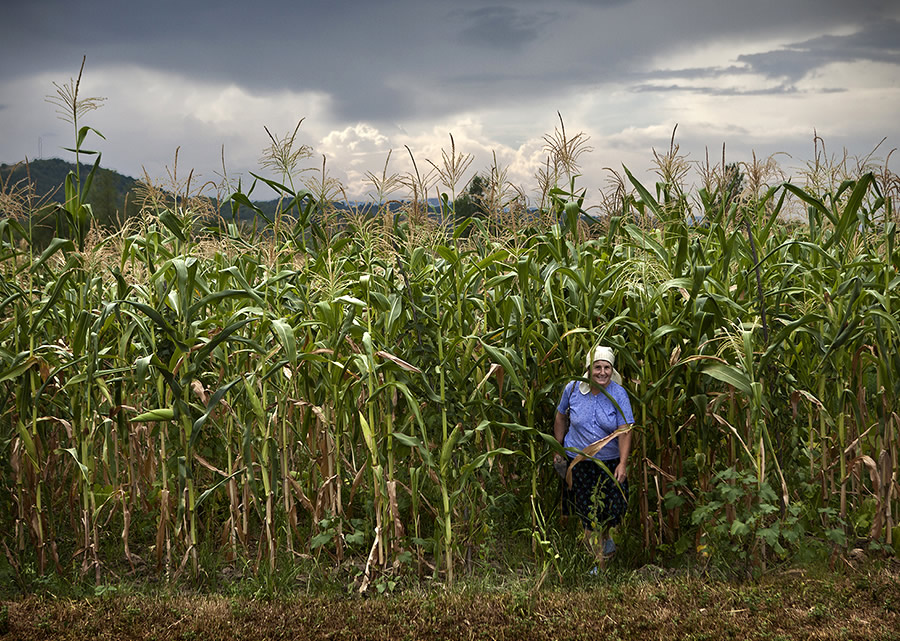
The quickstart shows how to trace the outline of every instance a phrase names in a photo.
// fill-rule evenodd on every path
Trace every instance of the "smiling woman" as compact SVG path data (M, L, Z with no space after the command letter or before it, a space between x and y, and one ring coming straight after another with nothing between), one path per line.
M615 545L608 532L622 521L628 502L627 463L631 448L631 435L627 428L634 423L629 397L622 385L622 378L614 368L615 357L612 348L599 345L587 355L585 376L589 381L573 381L566 385L556 411L554 426L554 437L567 448L569 474L567 478L568 487L564 489L564 507L572 507L581 520L585 531L585 540L591 548L600 563L615 551ZM555 454L555 463L565 462L560 454ZM594 532L600 528L600 539L596 540Z

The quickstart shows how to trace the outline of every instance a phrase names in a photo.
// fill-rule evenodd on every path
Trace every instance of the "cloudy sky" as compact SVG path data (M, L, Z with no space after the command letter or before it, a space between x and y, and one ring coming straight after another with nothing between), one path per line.
M230 177L260 173L259 159L269 141L265 128L282 138L304 118L296 139L315 151L307 166L320 166L325 155L329 173L342 181L353 199L370 194L366 171L380 173L390 149L392 171L408 171L408 145L422 168L439 161L453 134L457 150L475 157L467 175L489 168L494 154L512 181L529 189L545 154L543 138L564 118L567 133L587 133L593 151L582 158L581 186L594 193L608 181L607 166L649 176L654 150L665 151L677 123L676 141L689 160L720 159L723 143L730 162L782 152L781 163L791 173L812 159L814 131L824 139L828 154L867 155L885 138L875 155L884 158L900 141L900 3L895 0L514 0L493 2L481 0L259 0L232 5L208 0L153 0L136 4L115 0L3 0L0 51L0 162L70 155L60 149L73 144L72 126L59 120L45 97L77 74L83 56L87 57L80 96L105 98L101 108L82 118L106 137L88 142L103 153L102 165L132 176L164 177L180 147L178 168L215 181L222 172L222 148Z

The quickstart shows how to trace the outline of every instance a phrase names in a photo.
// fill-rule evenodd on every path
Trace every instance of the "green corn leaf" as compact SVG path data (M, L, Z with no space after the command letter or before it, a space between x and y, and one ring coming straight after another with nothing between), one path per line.
M80 150L81 147L89 132L93 131L97 135L102 139L105 140L105 138L102 133L93 128L89 126L82 126L79 130L76 139L76 147ZM84 151L80 151L80 153L89 153Z
M97 156L83 184L82 185L80 197L82 201L86 200L90 190L101 160L101 155L98 151ZM82 130L91 129L87 127L83 127ZM100 135L99 132L94 131Z
M244 391L248 399L255 418L259 425L265 424L266 415L263 409L262 404L251 381L247 378L244 378Z
M244 379L238 378L221 387L212 395L202 415L193 423L191 435L191 445L193 446L202 428L212 413L219 404L227 392L239 382Z
M238 204L238 205L246 207L265 220L268 224L273 225L274 221L270 218L254 203L245 195L241 193L235 193L230 196L230 200Z
M789 183L783 183L784 188L797 196L806 203L827 218L833 225L837 226L838 220L826 206L818 199L811 195L801 188Z
M55 383L57 375L64 371L74 367L82 363L88 359L91 355L85 355L59 366L54 369L36 392L33 401L35 405L39 405L41 398L47 387L47 386ZM2 382L3 378L0 378L0 382Z
M41 254L37 261L34 262L31 267L31 271L34 272L48 260L53 255L59 251L69 252L74 251L75 247L74 243L70 239L53 238L45 250Z
M449 474L449 465L453 454L457 444L463 436L464 432L458 423L448 436L447 440L442 447L439 462L440 477L447 478Z
M365 417L362 411L359 411L359 417L361 430L363 434L364 440L371 456L373 461L377 461L378 457L378 453L372 429Z
M457 483L462 486L472 474L486 463L498 456L518 455L522 455L522 451L517 451L506 448L496 448L480 455L468 464L464 465L460 468L459 475Z
M180 242L185 242L186 238L182 224L176 215L171 210L165 210L159 214L159 220Z
M855 235L855 225L857 221L857 214L865 196L875 179L871 172L862 176L856 183L835 227L835 231L823 247L825 251L834 243L839 241L848 247Z
M162 329L166 336L183 351L187 351L188 347L178 336L172 327L156 309L144 303L127 299L116 302L126 304L136 308L142 312L154 322L158 327Z
M211 293L205 296L200 300L192 305L188 308L187 317L191 319L195 318L200 310L207 306L213 305L218 302L224 300L235 300L243 298L251 298L261 303L263 302L256 294L243 290L229 289Z
M246 325L256 320L252 318L247 318L233 323L228 326L218 333L207 343L203 347L196 352L195 363L202 364L215 348L230 338L232 334Z
M157 408L142 413L130 419L133 422L137 423L163 421L168 421L174 418L175 413L173 408Z
M402 444L412 449L415 449L428 467L433 467L433 460L431 454L419 438L400 432L393 432L392 437Z
M30 332L33 334L36 332L40 322L50 309L54 308L62 295L67 282L71 275L73 270L67 270L60 275L53 288L49 297L38 313L34 316Z
M397 330L397 325L403 310L403 304L401 296L394 296L391 300L389 312L386 321L386 334L389 336L393 336Z
M80 206L79 195L76 185L77 177L74 171L70 171L67 175L64 184L64 192L65 200L64 205L65 211L71 215Z
M229 481L237 477L245 472L245 468L242 468L221 479L214 485L203 492L197 499L194 508L196 511L201 506L208 497Z
M507 355L507 351L502 348L497 348L478 338L491 360L500 364L504 368L505 375L509 377L516 389L518 389L522 387L520 378L516 370L513 366Z
M56 453L60 453L64 452L70 454L70 455L78 467L81 473L82 480L86 483L90 483L89 476L90 472L87 466L81 461L75 448L60 448Z
M347 295L343 295L334 299L334 302L342 302L346 303L362 308L366 308L366 303L358 298L351 296Z
M296 365L297 361L297 357L296 340L293 328L283 319L276 319L272 321L272 328L283 348L287 359L290 363Z
M237 266L233 265L224 269L219 273L231 275L244 291L245 292L256 300L259 304L263 304L264 300L260 295L257 290L250 286L244 275Z
M262 181L278 193L289 195L296 198L296 194L290 189L284 185L275 181L267 179L252 172L249 173L256 179Z
M650 237L650 234L633 224L629 223L624 226L626 232L638 246L653 254L665 265L670 265L670 257L668 251L656 240Z
M704 374L729 385L744 393L748 399L752 397L752 392L751 381L746 373L733 366L724 364L715 363L706 366L701 370Z
M139 387L146 380L152 357L150 356L146 356L137 359L135 363L135 382Z
M27 228L22 225L18 220L10 217L5 217L0 220L0 241L7 238L10 245L14 244L16 235L20 236L27 244L31 245L31 237Z
M36 471L40 469L39 462L37 456L37 451L32 437L27 428L23 423L16 421L16 431L24 446L29 460Z
M650 193L631 173L624 165L623 168L630 181L639 195L643 203L648 206L657 218L662 219L665 217L657 201Z

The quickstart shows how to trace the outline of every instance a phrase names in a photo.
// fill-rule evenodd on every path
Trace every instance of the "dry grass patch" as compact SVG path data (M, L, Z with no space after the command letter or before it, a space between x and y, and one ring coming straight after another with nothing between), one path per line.
M529 592L525 587L499 590L417 591L372 599L304 596L269 601L221 596L115 596L83 600L51 600L34 597L4 604L9 609L9 629L0 639L203 639L525 639L668 638L691 639L900 639L900 574L896 565L843 575L811 576L801 572L773 574L756 583L740 584L680 576L651 581L615 577L586 587Z

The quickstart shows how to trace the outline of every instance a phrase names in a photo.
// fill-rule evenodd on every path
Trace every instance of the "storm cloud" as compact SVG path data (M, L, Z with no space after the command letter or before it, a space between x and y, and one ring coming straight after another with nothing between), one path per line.
M472 171L483 170L497 155L516 179L527 180L543 153L542 136L556 125L559 111L569 128L589 133L595 152L585 162L584 179L594 187L602 182L602 168L649 157L649 146L664 146L676 122L684 150L720 145L726 137L733 149L788 147L800 154L813 129L862 150L885 136L895 146L899 127L890 107L900 96L900 8L888 0L723 3L719 0L604 0L578 0L505 2L396 0L378 3L349 0L259 1L228 6L209 0L126 4L116 0L48 1L11 3L0 27L0 97L0 162L13 162L49 151L48 139L64 147L71 135L43 98L77 73L83 55L87 58L82 94L108 97L102 109L89 115L89 123L107 136L101 143L106 166L134 175L163 171L179 147L182 160L208 176L219 169L222 150L235 173L252 171L268 139L262 126L284 133L306 116L299 135L320 154L327 154L332 171L360 193L365 169L380 170L386 149L412 148L425 157L438 157L451 132L461 150L475 154Z

